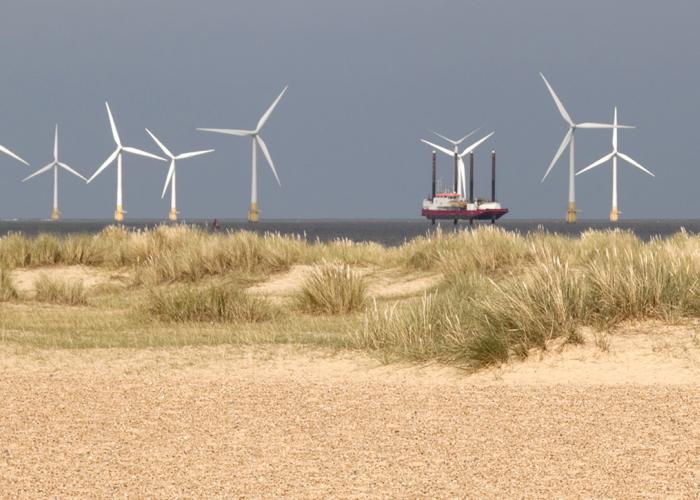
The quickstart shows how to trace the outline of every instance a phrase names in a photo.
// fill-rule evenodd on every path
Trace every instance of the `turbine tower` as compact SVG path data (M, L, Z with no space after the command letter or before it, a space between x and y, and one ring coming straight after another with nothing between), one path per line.
M640 164L630 157L618 151L618 134L617 129L622 127L617 126L617 107L614 107L614 113L612 143L613 149L611 153L596 161L575 174L578 175L603 164L612 158L612 206L610 214L610 222L617 222L619 218L618 201L617 157L623 160L653 177L656 176Z
M185 159L194 157L214 152L213 149L184 153L177 155L175 155L167 148L164 145L150 130L146 128L146 131L161 149L165 155L171 159L170 166L167 175L161 198L163 199L169 184L171 184L171 208L169 214L169 219L173 221L177 221L176 196L176 160Z
M116 146L114 151L104 162L91 177L86 183L89 183L96 177L116 159L117 161L117 192L116 209L114 215L115 221L123 221L125 211L123 210L122 169L122 154L125 152L162 161L166 161L165 159L153 154L135 148L122 145L111 111L107 102L106 106L112 133Z
M466 191L465 181L466 177L465 172L465 167L463 157L472 152L480 145L492 136L496 132L491 132L466 148L462 152L458 152L458 145L456 145L454 150L452 151L446 148L435 144L422 138L420 141L447 155L455 158L458 164L457 189L458 194L464 195Z
M250 136L252 139L252 162L251 185L251 199L248 217L248 222L258 222L259 216L257 201L257 146L259 146L269 165L279 186L281 184L266 144L259 134L277 105L285 93L288 87L286 85L273 103L261 117L258 122L255 130L222 129L200 128L196 130L238 136Z
M53 207L51 215L52 220L59 220L58 199L58 175L59 167L78 177L87 182L86 178L66 164L58 160L58 124L55 128L55 133L53 153L53 161L22 180L24 182L53 168Z
M576 220L575 185L575 145L574 134L577 129L608 129L613 128L613 125L607 124L586 122L584 123L574 123L570 116L555 92L543 74L540 73L562 117L569 127L556 153L542 179L543 183L568 144L569 146L569 189L566 221L573 224ZM633 128L626 126L619 126L619 128Z

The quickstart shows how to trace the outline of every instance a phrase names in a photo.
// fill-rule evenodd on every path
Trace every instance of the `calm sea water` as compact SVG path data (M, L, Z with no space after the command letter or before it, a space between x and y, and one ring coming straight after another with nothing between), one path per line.
M219 231L234 231L243 229L260 233L271 232L286 234L299 235L311 241L318 239L322 241L345 238L355 241L374 241L388 245L398 245L411 238L429 233L439 226L444 231L461 231L469 229L469 224L462 222L455 227L450 221L432 227L428 221L421 219L395 220L287 220L269 220L253 224L240 220L219 220ZM95 233L112 224L110 220L63 220L59 222L31 220L18 220L16 221L0 221L0 236L12 232L19 232L31 236L44 232L57 234L80 233ZM506 229L523 233L541 230L562 234L577 235L589 229L607 229L613 227L608 221L584 220L571 225L559 220L543 220L509 219L498 221L497 225ZM632 231L643 240L656 236L670 236L683 228L691 233L700 233L700 219L693 220L629 220L618 223L617 227ZM136 229L150 228L166 223L160 220L136 220L123 223L125 227ZM211 220L191 220L179 222L197 226L211 230Z
M421 219L402 220L269 220L253 224L240 220L219 220L219 231L236 230L244 229L260 233L273 232L284 234L299 235L311 241L318 239L322 241L345 238L355 241L373 241L389 245L398 245L409 239L432 232L439 226L444 231L469 230L468 223L461 222L456 227L449 221L432 227L429 222ZM80 233L95 233L114 223L109 220L63 220L59 222L31 220L18 220L16 221L0 221L0 236L12 232L19 232L31 236L44 232L57 234ZM522 233L543 230L550 232L571 235L577 235L589 229L607 229L613 227L608 221L586 220L571 225L559 220L525 220L511 219L497 222L497 226ZM629 220L618 223L616 227L634 232L640 238L646 240L656 236L665 237L684 229L691 233L700 233L700 219L696 220ZM126 228L138 229L149 228L168 223L161 220L136 220L123 223ZM212 220L190 220L179 222L210 229Z

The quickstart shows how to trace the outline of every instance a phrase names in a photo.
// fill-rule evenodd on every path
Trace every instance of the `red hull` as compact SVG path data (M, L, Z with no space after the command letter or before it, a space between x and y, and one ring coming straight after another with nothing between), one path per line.
M422 209L422 216L423 216L429 219L441 219L452 220L456 219L475 220L497 220L508 212L508 208L502 208L500 209L489 209L467 210L462 210L458 209L454 210L438 210Z

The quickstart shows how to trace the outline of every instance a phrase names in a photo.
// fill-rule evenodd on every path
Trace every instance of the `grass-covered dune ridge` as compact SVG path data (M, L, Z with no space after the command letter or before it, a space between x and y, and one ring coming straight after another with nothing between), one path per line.
M387 359L432 359L476 367L527 356L534 349L548 349L552 342L582 342L582 327L604 332L627 320L652 319L675 321L700 316L700 237L682 231L671 237L643 242L628 231L589 231L576 238L543 232L520 234L489 226L455 232L437 232L394 247L347 241L309 242L300 237L248 232L212 233L183 224L133 232L116 226L93 235L41 235L33 239L14 233L0 238L0 341L47 347L93 347L285 342L370 350ZM101 273L109 283L63 282L51 270L71 265ZM389 280L394 288L418 276L438 276L430 288L406 288L406 292L388 296L379 290ZM275 276L296 276L294 270L307 270L284 287L263 287L254 294L254 288ZM43 274L26 290L19 286L23 276L35 271Z

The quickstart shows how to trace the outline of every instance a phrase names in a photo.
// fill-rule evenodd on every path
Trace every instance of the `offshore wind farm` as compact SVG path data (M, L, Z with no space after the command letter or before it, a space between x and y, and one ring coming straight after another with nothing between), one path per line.
M493 223L509 212L496 199L496 152L491 151L491 199L477 199L474 194L474 151L496 133L491 132L459 151L461 144L479 129L475 129L459 139L451 139L435 131L429 131L450 145L452 149L421 138L421 142L433 148L432 165L432 189L430 197L423 201L421 214L435 224L436 220L452 220L455 225L463 218L472 224L477 220L489 220ZM610 214L610 223L617 223L619 219L617 158L621 159L642 170L653 177L651 173L634 160L617 150L618 129L634 129L632 126L618 124L615 106L613 124L593 122L575 123L545 76L539 73L568 128L560 145L545 172L542 182L546 179L568 146L569 151L568 198L566 222L572 224L576 222L575 176L613 159L612 208ZM117 177L115 222L123 222L124 218L122 157L123 153L164 161L168 160L155 154L130 146L123 146L109 104L105 103L111 132L116 148L88 179L58 160L58 127L56 126L53 162L24 179L25 181L52 168L54 173L54 199L51 220L58 220L58 167L64 169L90 183L116 160ZM200 131L250 138L252 147L250 205L247 218L251 224L259 221L257 154L259 147L279 187L281 183L267 145L260 134L275 109L287 91L286 85L272 103L260 117L254 129L196 128ZM612 129L613 152L588 166L579 172L575 172L574 133L579 129ZM214 148L175 155L146 127L146 132L161 150L170 160L161 197L164 198L167 188L171 186L171 203L168 219L173 222L178 220L176 204L176 161L214 153ZM453 182L451 188L437 193L437 151L453 159ZM27 164L21 157L3 146L0 152L20 162ZM470 162L468 177L464 158L468 154Z

